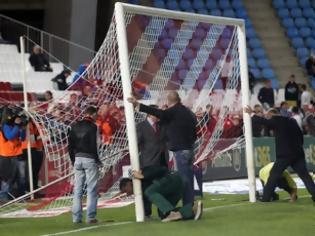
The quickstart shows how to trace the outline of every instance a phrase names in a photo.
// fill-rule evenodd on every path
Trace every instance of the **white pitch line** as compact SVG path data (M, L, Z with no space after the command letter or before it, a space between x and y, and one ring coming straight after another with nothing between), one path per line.
M67 231L55 233L42 235L40 236L50 236L63 235L73 233L95 229L104 227L117 226L133 223L135 222L128 221L126 222L115 223L109 224L97 225L89 227L86 227L74 230Z

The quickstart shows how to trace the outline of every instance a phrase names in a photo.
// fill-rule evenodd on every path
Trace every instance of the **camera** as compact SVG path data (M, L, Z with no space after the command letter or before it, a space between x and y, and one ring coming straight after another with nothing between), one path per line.
M27 125L29 121L29 117L26 115L25 114L22 108L16 107L11 107L7 106L7 107L2 108L2 116L4 116L4 121L8 123L14 123L15 120L18 116L21 120L21 123L18 125L22 126L26 126Z

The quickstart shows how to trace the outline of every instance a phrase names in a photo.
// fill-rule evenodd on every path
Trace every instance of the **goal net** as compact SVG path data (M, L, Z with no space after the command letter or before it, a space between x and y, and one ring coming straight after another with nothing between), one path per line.
M0 217L48 216L69 211L72 205L73 183L73 172L67 149L68 143L67 136L70 125L81 119L86 108L92 105L99 108L98 124L101 132L101 141L99 145L99 155L103 164L100 170L99 191L105 199L117 191L117 184L123 173L123 167L132 164L133 168L138 168L137 155L137 145L134 125L144 119L145 115L133 111L131 104L126 103L126 98L132 94L146 104L155 104L164 110L167 91L177 90L184 104L194 112L198 119L198 139L195 145L195 167L201 168L224 155L231 155L231 151L244 152L245 141L244 132L251 134L244 125L249 123L250 117L243 116L242 106L249 104L245 39L242 20L224 18L170 11L118 3L105 40L97 53L86 69L68 89L67 96L71 94L70 99L66 97L39 105L32 105L29 114L38 129L44 145L45 158L48 162L49 172L48 181L35 191L0 206ZM29 201L31 194L41 193L45 198L33 202ZM100 199L100 206L106 206L106 200ZM141 206L136 212L140 214ZM249 148L246 154L250 154ZM248 164L252 163L249 158Z

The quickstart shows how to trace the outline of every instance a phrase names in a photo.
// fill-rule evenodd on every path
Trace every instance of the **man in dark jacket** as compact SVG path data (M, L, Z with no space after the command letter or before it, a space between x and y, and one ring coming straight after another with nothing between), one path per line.
M291 76L290 74L289 80L285 87L285 99L288 103L290 108L291 107L297 106L299 92L299 88L295 81L295 76L293 73Z
M193 204L194 199L193 178L194 145L196 138L196 132L197 120L194 114L186 107L182 104L179 96L176 91L172 91L167 95L168 109L164 110L154 108L140 104L134 97L128 98L128 101L134 105L140 112L144 112L155 116L159 118L162 125L165 125L167 142L169 150L173 152L175 159L177 169L183 180L185 187L185 192L183 200L185 204Z
M271 81L269 80L267 80L264 87L260 89L258 96L258 99L262 104L265 109L268 109L274 106L274 92L271 86Z
M41 48L37 45L36 44L33 48L33 50L29 58L29 61L31 65L34 69L36 71L47 71L51 72L52 70L52 69L48 60L44 54L42 52Z
M151 115L147 115L146 119L137 125L137 138L140 154L140 169L144 168L148 166L163 166L167 167L167 152L165 136L165 131L164 127L159 124L159 119L156 117ZM147 217L151 216L152 211L151 208L151 203L144 194L143 202L144 200L145 216ZM150 181L142 181L142 188L144 192L147 187L153 183L149 180ZM150 105L150 107L158 108L156 105Z
M278 182L281 177L283 172L286 168L290 166L298 175L304 183L307 189L312 196L313 201L315 202L315 185L312 179L307 170L303 146L303 135L300 129L295 120L287 117L280 116L278 111L275 109L270 109L267 114L268 119L267 119L254 115L251 122L264 125L274 130L276 151L276 160L270 174L269 178L264 190L262 201L266 202L271 201L273 193ZM245 113L252 114L253 112L250 107L245 107Z
M98 155L98 130L95 123L97 116L97 109L94 107L90 107L86 109L84 119L78 122L72 126L68 136L69 146L69 153L71 160L74 165L75 180L74 191L73 208L72 210L74 223L82 223L82 199L85 184L86 184L87 196L87 214L86 223L96 223L97 195L97 183L99 174L98 165L100 162Z

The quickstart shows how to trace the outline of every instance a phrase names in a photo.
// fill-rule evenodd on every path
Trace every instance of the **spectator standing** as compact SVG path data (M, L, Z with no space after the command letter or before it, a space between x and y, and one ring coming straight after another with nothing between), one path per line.
M311 54L309 58L307 60L305 64L306 70L307 70L307 74L313 79L315 78L315 55L313 54Z
M194 199L193 178L194 145L196 138L196 131L197 121L195 116L191 110L190 110L181 103L181 99L176 91L172 91L167 94L168 109L164 110L153 108L139 103L134 97L128 98L128 101L134 105L140 112L144 112L155 116L159 118L162 125L165 125L167 142L168 142L168 148L174 154L177 169L184 182L185 192L183 199L184 204L193 204Z
M76 123L72 126L68 136L69 146L68 146L70 158L74 166L75 183L74 184L74 195L72 213L73 223L82 223L82 199L84 191L84 187L86 184L87 196L87 212L86 223L97 223L96 215L97 207L97 183L99 175L98 166L100 162L98 155L98 147L99 143L97 127L95 123L97 116L97 109L94 107L88 107L86 110L84 119Z
M44 55L40 46L36 45L35 45L32 50L32 52L29 58L29 61L31 65L34 69L36 71L46 71L51 72L53 71L48 60L45 55Z
M299 108L295 106L295 107L292 108L292 115L291 117L296 120L297 123L301 130L302 132L303 130L302 114L300 112Z
M271 86L271 81L266 79L264 87L260 89L259 93L258 94L258 99L261 103L263 105L264 109L268 110L269 108L274 107L275 100L274 99L274 92Z
M302 91L301 98L301 106L304 110L304 108L309 106L310 105L311 105L313 98L312 99L312 95L308 90L307 92L307 88L305 84L302 84L301 87Z
M290 74L289 80L285 87L285 99L289 106L290 107L297 106L299 92L299 88L295 81L295 76L293 73L291 76Z

